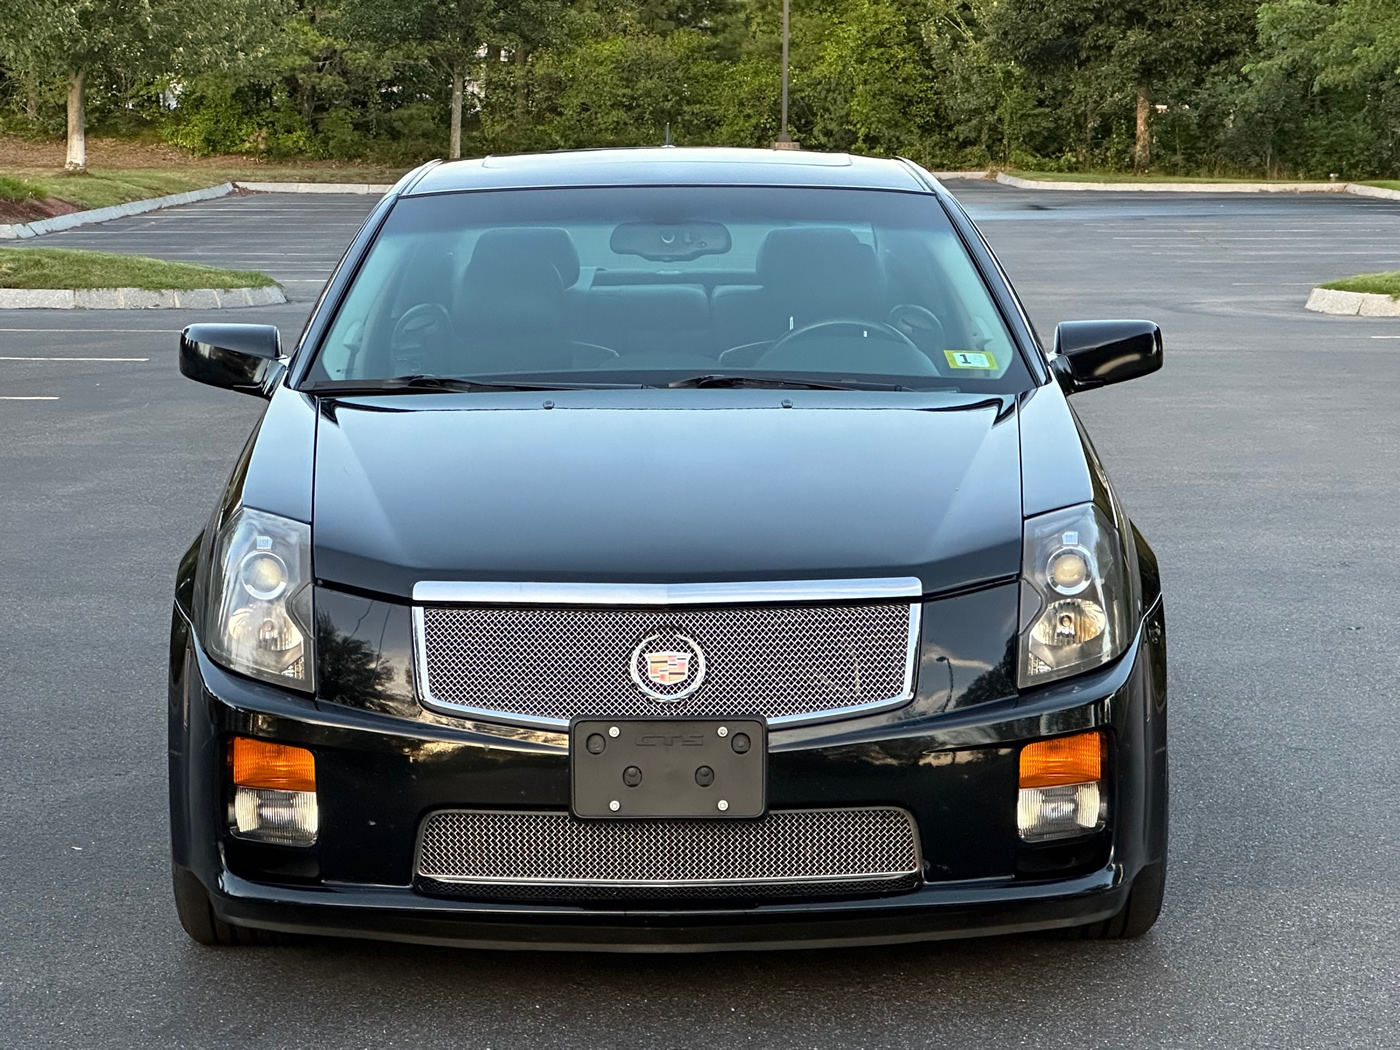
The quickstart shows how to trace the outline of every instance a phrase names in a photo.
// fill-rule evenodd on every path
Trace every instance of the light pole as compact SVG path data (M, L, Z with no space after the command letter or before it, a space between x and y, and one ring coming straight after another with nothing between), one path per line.
M783 0L782 27L781 111L781 128L779 136L773 145L775 149L799 149L799 144L793 141L789 135L788 118L789 74L789 0Z

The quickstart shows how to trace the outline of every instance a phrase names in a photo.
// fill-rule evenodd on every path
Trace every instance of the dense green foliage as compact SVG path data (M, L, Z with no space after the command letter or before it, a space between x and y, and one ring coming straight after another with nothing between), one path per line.
M354 157L401 163L447 153L455 84L460 90L463 153L662 142L668 129L678 144L764 145L778 134L781 0L229 0L214 7L144 0L140 25L124 25L111 14L133 7L122 0L8 0L0 6L0 129L52 133L63 126L63 82L81 64L88 78L89 119L97 128L146 128L197 152L244 152L273 157ZM1400 175L1400 2L1390 0L792 0L791 131L805 147L908 155L930 166L1110 170L1150 164L1156 173L1385 177ZM78 11L46 37L33 14L47 8Z

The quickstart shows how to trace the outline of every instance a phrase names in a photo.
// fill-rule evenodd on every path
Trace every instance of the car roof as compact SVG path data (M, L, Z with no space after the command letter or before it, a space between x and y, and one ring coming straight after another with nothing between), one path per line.
M646 148L582 150L535 154L491 156L432 165L406 187L405 196L480 189L555 188L575 186L687 185L807 186L857 188L930 192L930 188L913 166L904 161L796 150L717 148L658 147Z

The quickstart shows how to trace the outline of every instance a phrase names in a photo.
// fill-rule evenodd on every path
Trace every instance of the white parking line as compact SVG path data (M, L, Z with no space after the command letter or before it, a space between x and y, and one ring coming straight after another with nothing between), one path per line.
M13 401L48 401L59 400L59 396L8 396L0 395L0 400Z
M148 362L150 357L78 357L56 356L0 356L0 361L53 362Z
M43 333L53 332L62 333L119 334L167 334L180 331L180 328L156 329L145 329L109 328L97 329L75 328L32 328L0 327L0 332Z

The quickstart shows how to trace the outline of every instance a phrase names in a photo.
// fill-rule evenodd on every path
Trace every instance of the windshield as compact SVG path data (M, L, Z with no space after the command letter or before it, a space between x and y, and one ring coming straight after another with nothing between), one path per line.
M396 203L334 319L308 377L312 383L373 381L420 377L643 386L802 382L1004 393L1030 386L1029 376L988 290L933 195L869 190L729 187L629 187L470 192L402 199Z

